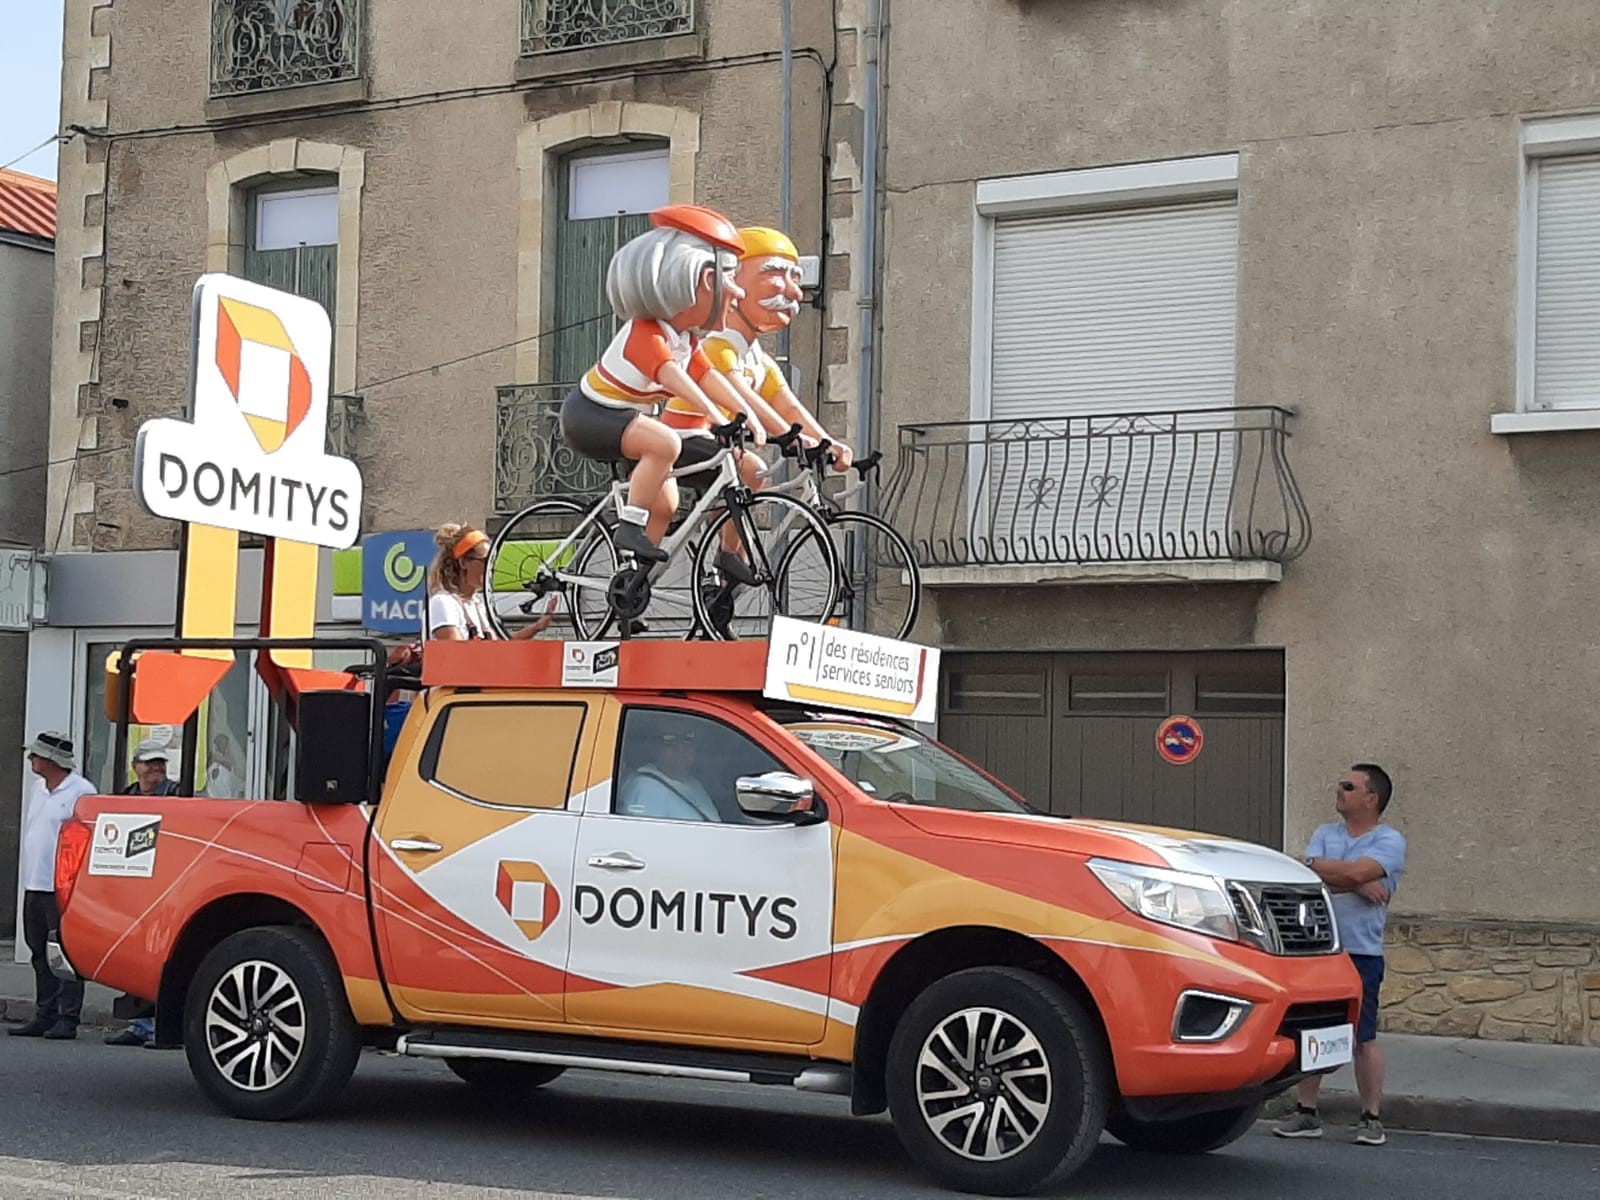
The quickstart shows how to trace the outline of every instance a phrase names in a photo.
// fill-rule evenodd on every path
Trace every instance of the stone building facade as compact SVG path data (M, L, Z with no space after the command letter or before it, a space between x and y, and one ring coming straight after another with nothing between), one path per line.
M221 0L196 6L69 0L66 9L63 127L77 131L62 150L63 225L52 423L51 519L64 529L55 550L121 550L173 545L173 527L142 513L130 489L132 437L144 419L178 409L187 380L188 292L202 270L255 274L281 284L292 269L329 309L335 330L335 410L369 479L365 528L375 531L490 518L524 497L497 475L497 447L521 399L548 401L575 354L551 330L573 314L557 262L592 245L562 243L573 164L643 154L636 181L657 200L706 202L749 224L778 224L786 201L780 179L784 77L790 89L788 223L803 252L822 258L817 297L792 328L789 351L801 393L832 421L848 421L846 390L857 327L849 266L860 203L857 31L834 26L834 5L743 0L668 0L650 5L521 0L463 6L328 0L314 24ZM260 203L278 194L304 198L313 238L291 268Z
M1594 10L1576 0L1285 5L1255 0L1136 5L1118 1L923 0L890 4L885 97L883 300L876 424L900 463L886 506L920 553L928 586L921 633L946 647L943 735L1053 809L1250 835L1297 853L1334 808L1333 783L1353 761L1378 761L1397 781L1390 821L1409 838L1410 863L1397 897L1385 1020L1390 1028L1563 1042L1599 1042L1600 833L1594 817L1600 754L1592 734L1600 560L1587 549L1600 508L1593 458L1600 432L1600 362L1591 350L1600 294L1600 77L1591 58ZM1198 720L1205 746L1189 766L1159 759L1154 732L1173 713Z

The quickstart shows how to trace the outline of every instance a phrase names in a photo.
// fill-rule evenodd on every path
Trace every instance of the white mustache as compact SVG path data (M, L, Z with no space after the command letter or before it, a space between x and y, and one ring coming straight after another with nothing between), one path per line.
M778 295L759 302L760 306L767 310L779 313L785 313L791 316L796 315L801 307L799 303L786 296Z

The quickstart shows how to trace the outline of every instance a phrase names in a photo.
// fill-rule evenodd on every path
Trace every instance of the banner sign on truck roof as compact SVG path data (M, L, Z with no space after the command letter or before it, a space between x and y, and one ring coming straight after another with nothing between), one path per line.
M772 621L763 694L771 698L897 717L917 722L931 722L935 717L939 655L938 649L837 627L775 616Z

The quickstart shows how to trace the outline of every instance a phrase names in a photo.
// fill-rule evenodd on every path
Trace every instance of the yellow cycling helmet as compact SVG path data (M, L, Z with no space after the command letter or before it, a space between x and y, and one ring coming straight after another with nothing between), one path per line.
M756 257L779 256L798 263L801 257L795 245L787 235L778 230L767 227L746 227L738 231L744 246L741 261Z

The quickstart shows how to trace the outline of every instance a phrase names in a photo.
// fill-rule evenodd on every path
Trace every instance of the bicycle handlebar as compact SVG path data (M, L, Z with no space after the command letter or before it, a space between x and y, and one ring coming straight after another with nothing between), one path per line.
M725 424L713 427L711 431L713 435L719 443L725 446L731 446L742 443L749 438L749 432L746 427L747 421L747 414L741 412Z
M832 440L824 439L813 446L802 446L799 441L803 428L795 422L785 434L769 436L769 443L778 446L783 456L795 459L808 469L822 469L834 463L831 453ZM883 454L880 450L852 461L851 467L864 483L869 473L876 473L880 468ZM743 419L742 413L734 424Z
M798 441L803 432L803 427L798 423L793 423L785 433L769 436L768 440L769 444L775 445L786 455L793 456L791 449Z
M882 451L878 450L863 458L853 462L852 467L858 474L859 478L864 482L869 472L876 472L879 468L883 456Z

